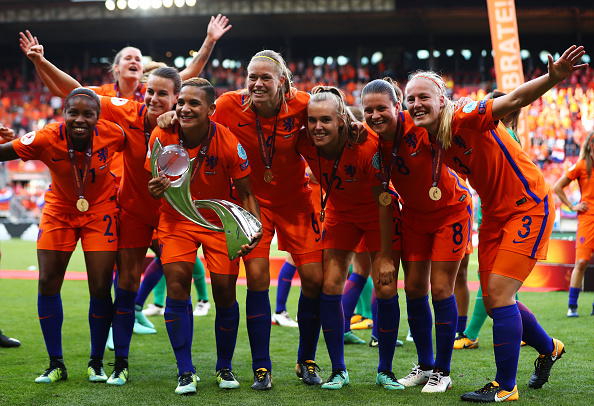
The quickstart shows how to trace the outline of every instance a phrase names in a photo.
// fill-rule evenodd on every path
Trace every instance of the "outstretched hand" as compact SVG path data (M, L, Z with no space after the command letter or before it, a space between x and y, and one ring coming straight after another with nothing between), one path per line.
M578 64L585 53L584 46L578 46L573 45L563 53L563 55L556 61L554 61L552 56L548 54L548 75L558 83L568 78L573 72L584 68L588 66L587 62L583 64Z
M210 22L207 29L207 36L214 40L214 41L218 41L225 33L231 29L232 25L228 25L229 21L227 17L220 14L218 14L216 18L211 16Z
M0 139L0 143L9 142L13 140L14 140L14 130L5 126L0 124L0 136L2 139L1 141Z
M31 34L29 30L26 30L25 33L21 32L20 33L19 45L21 49L30 60L34 63L39 61L44 55L44 51L43 47L39 42L37 38Z

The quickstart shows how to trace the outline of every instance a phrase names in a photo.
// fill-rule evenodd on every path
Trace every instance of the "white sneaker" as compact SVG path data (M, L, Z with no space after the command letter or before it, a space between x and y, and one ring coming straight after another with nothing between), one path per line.
M442 372L438 371L435 371L431 373L428 381L423 388L421 392L428 393L441 393L445 392L452 387L452 382L450 376L444 376Z
M273 313L271 316L271 320L272 324L278 325L284 327L295 327L295 328L299 326L297 322L291 319L289 315L288 311L285 310L280 313Z
M210 302L202 300L199 300L196 305L195 309L193 313L194 316L206 316L211 306Z
M432 370L425 371L420 369L420 365L415 365L410 373L405 377L398 380L399 383L406 387L411 387L427 383L432 373Z
M409 329L406 337L406 341L410 342L414 342L414 338L413 337L410 329Z
M148 317L153 316L164 316L164 307L157 306L153 304L148 304L148 307L142 311L143 314Z

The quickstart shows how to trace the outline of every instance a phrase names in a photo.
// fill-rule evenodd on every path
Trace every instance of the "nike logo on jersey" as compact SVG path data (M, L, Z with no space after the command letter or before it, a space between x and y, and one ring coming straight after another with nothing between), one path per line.
M116 239L108 239L108 243L112 243L118 240Z
M132 123L131 125L130 123L129 128L133 130L139 129L141 128L134 126Z
M238 127L242 127L250 125L251 123L244 124L238 123Z
M465 247L460 247L457 249L453 249L452 252L455 253L459 252L462 248L463 248Z
M527 241L523 240L525 241L516 241L516 239L514 239L513 242L515 244L525 243Z
M51 160L54 162L56 162L64 160L63 158L61 159L52 157Z

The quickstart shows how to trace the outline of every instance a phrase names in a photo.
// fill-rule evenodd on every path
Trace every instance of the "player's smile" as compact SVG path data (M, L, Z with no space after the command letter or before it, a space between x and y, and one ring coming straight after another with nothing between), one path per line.
M439 123L439 113L444 104L443 100L437 93L435 87L429 79L418 77L409 82L406 89L406 99L408 110L416 126L426 128L430 134L437 134Z
M249 63L248 67L247 88L250 94L251 99L260 109L265 106L271 108L272 112L276 110L279 92L284 82L284 77L280 77L275 69L274 62L262 58L258 58Z
M65 119L67 133L74 139L79 139L83 140L91 137L97 123L98 119L97 111L98 107L95 101L85 96L75 96L68 101Z
M363 103L364 117L367 124L375 132L385 138L391 139L396 128L396 116L398 109L392 102L389 96L384 93L368 93L363 98Z

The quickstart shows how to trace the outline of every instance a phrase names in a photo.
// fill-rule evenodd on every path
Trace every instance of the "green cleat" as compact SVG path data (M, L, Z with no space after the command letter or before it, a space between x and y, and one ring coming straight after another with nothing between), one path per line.
M234 389L239 388L240 384L236 379L234 373L228 368L220 368L216 373L216 378L219 388L226 389Z
M366 341L358 337L351 331L344 333L344 344L366 344Z
M93 358L89 360L88 366L88 370L87 370L90 382L101 383L105 383L108 379L108 378L104 371L102 359Z
M52 360L50 360L50 366L42 375L35 379L35 383L53 383L62 380L66 380L68 375L66 368L63 362Z
M128 363L127 358L116 358L115 363L113 364L108 364L115 367L110 377L108 378L106 383L110 385L120 386L125 385L129 378Z
M404 385L400 384L394 374L390 371L382 371L377 373L376 384L388 390L403 390L405 389Z
M178 378L178 385L176 389L175 388L175 393L181 395L192 395L196 393L197 377L195 373L190 371L184 371Z
M155 329L155 328L154 324L150 321L148 319L142 310L142 306L136 305L135 312L135 321L142 325L151 329Z
M326 389L330 389L335 390L340 389L344 386L349 385L349 376L347 370L340 370L334 369L329 379L325 383L321 385L321 388Z

